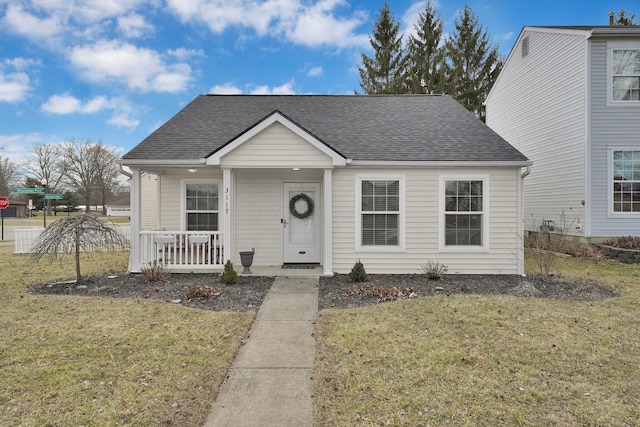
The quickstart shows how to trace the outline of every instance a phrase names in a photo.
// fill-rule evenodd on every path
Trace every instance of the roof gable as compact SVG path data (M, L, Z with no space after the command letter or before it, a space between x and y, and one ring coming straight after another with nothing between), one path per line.
M291 132L330 158L333 166L342 166L346 165L346 159L330 147L325 144L313 135L298 125L278 111L274 112L239 135L225 145L216 150L207 157L206 165L220 165L223 158L239 148L273 125L277 123L283 126Z

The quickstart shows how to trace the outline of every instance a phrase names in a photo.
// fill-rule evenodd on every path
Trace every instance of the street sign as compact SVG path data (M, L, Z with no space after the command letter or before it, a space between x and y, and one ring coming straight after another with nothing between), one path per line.
M62 199L63 197L63 195L62 194L48 193L50 194L45 194L45 199Z
M21 194L43 194L44 192L44 188L16 188L14 193Z
M9 202L7 198L5 197L0 197L0 209L5 209L9 206Z

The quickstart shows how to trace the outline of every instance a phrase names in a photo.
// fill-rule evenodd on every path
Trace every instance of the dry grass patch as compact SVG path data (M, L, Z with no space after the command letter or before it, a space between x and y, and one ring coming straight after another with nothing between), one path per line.
M42 426L47 425L201 425L234 356L246 334L253 318L253 313L220 313L190 309L156 301L60 296L35 296L27 293L28 287L41 281L73 277L73 262L33 264L29 256L12 254L9 248L0 248L2 275L0 281L0 375L0 425ZM126 269L128 253L88 255L83 261L88 275Z
M640 425L640 377L636 374L640 361L640 315L637 310L640 299L640 271L636 268L603 261L597 263L582 259L559 259L556 267L566 275L579 275L614 286L622 292L622 297L594 303L502 296L472 295L438 296L393 302L366 308L321 311L317 327L316 370L314 377L314 414L316 426L378 425L445 425L468 426L484 425L561 426Z

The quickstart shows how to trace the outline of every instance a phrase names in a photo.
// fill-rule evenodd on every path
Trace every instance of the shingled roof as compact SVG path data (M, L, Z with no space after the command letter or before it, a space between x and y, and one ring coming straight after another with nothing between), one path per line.
M526 162L527 158L448 95L385 95L367 96L299 95L200 95L123 157L124 164L138 160L197 160L211 155L275 112L279 112L347 159L374 161L483 161Z

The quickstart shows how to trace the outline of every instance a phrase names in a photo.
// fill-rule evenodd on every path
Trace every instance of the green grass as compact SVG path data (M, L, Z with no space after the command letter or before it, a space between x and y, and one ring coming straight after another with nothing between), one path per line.
M321 426L415 425L604 426L640 425L640 311L640 267L570 258L557 260L556 268L564 274L592 279L615 287L623 293L621 297L594 303L502 296L457 295L429 297L349 310L325 310L320 313L317 328L316 369L314 376L314 424Z
M204 420L237 350L247 335L254 313L219 313L190 309L157 301L61 296L36 296L27 293L28 287L35 283L74 276L72 259L62 262L33 264L29 256L11 254L11 248L0 248L0 343L0 425L23 426L201 425ZM126 270L127 253L83 255L83 272L88 274Z

